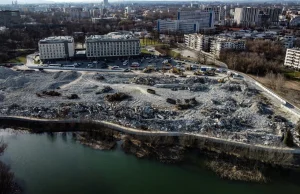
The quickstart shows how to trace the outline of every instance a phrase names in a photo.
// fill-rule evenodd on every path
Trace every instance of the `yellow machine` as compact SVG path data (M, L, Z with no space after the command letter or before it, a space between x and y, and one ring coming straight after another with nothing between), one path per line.
M230 76L227 76L218 80L219 83L225 83L227 78L228 81L230 81Z

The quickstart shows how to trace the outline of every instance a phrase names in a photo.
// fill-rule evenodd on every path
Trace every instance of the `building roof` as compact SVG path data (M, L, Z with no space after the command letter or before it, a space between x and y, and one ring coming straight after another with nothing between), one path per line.
M138 40L134 35L133 33L127 31L123 31L121 32L112 32L105 35L92 35L86 38L86 41L89 42L97 41L110 40Z
M43 44L44 42L44 44L51 43L60 43L67 42L71 43L74 42L74 38L70 36L51 36L53 37L48 37L39 41L39 43Z

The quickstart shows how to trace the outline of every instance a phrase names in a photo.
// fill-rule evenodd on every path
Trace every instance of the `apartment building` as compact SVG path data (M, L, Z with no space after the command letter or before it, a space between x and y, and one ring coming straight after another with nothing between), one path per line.
M210 5L212 6L208 6L204 8L205 13L206 12L210 12L213 11L215 13L215 17L214 17L216 22L220 22L218 21L224 20L225 14L225 10L220 6L216 6Z
M298 70L300 69L300 49L298 48L290 48L292 49L287 49L285 59L284 65L288 67L290 67L294 68Z
M93 35L86 38L86 56L89 58L110 57L111 56L134 56L139 55L141 50L140 47L140 41L139 39L134 37L133 33L122 31L124 32L113 32L106 35Z
M257 25L258 22L259 10L258 8L248 7L244 7L246 8L235 8L234 19L234 20L237 24L238 25L244 26L246 27L253 26Z
M202 51L209 52L210 50L210 45L213 38L212 36L207 36L200 34L185 34L184 36L185 42L185 46L191 49L198 51Z
M245 41L243 40L238 39L224 38L217 38L211 41L211 45L210 52L216 56L217 57L219 57L222 52L223 51L228 49L235 50L245 50Z
M157 23L157 28L159 32L163 32L178 31L185 33L196 33L203 29L215 28L214 27L214 12L212 11L208 12L200 11L178 11L177 16L177 20L158 20Z
M42 61L45 60L60 59L64 59L74 57L75 49L74 38L70 36L58 36L54 37L50 37L40 40L38 45L39 47L40 58Z

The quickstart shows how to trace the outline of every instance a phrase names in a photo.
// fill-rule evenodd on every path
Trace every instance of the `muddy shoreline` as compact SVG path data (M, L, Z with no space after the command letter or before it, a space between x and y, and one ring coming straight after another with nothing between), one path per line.
M53 132L73 132L75 138L82 144L96 149L105 150L110 150L115 148L117 141L122 140L122 148L124 152L134 155L139 158L145 158L154 159L164 163L184 163L187 159L187 155L192 152L196 155L206 159L205 166L213 171L221 177L226 179L257 182L268 182L268 174L272 168L280 169L284 171L289 171L292 169L298 169L300 165L300 155L289 151L271 150L258 149L249 145L248 147L235 144L225 144L221 141L213 141L209 138L205 139L190 135L183 135L175 134L171 135L161 134L155 134L151 135L147 134L130 132L126 133L126 130L118 130L116 126L112 127L106 126L100 123L89 121L80 121L74 122L59 120L54 121L48 120L32 120L24 118L7 118L0 117L0 127L5 128L12 128L30 131L34 133Z

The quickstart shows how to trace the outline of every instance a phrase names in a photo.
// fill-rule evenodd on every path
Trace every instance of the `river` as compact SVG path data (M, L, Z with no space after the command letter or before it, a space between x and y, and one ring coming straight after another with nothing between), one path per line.
M14 172L17 181L24 190L26 194L65 194L69 193L76 194L93 194L97 193L110 194L135 194L198 193L265 194L299 193L300 186L284 180L280 180L267 184L254 184L223 180L218 177L212 172L205 169L187 165L168 165L160 163L156 161L144 159L138 159L134 156L123 153L119 146L115 151L104 151L94 150L88 147L82 145L73 140L71 134L64 135L59 133L53 135L45 134L13 133L6 130L0 130L0 136L8 145L6 152L0 159L11 167L12 172Z

